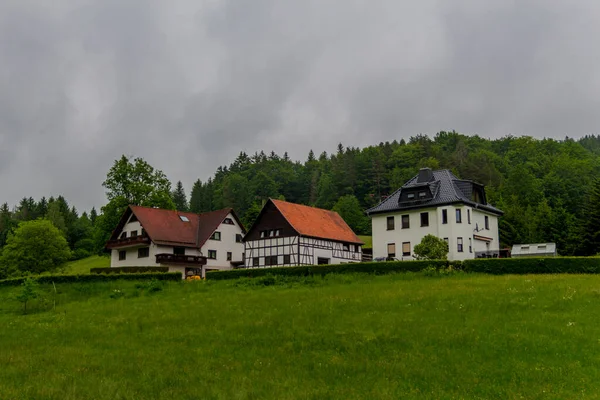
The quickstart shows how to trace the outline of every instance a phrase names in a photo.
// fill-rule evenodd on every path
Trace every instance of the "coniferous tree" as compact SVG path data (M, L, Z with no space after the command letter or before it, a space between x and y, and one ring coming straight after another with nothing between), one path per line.
M181 181L178 181L175 189L172 194L173 201L175 205L175 209L179 211L188 211L188 207L187 198Z
M193 184L192 188L189 207L190 211L194 213L200 213L204 211L202 208L202 198L203 184L199 179Z
M596 178L589 190L588 197L584 210L585 219L584 228L584 245L586 254L591 255L595 255L600 253L600 178Z

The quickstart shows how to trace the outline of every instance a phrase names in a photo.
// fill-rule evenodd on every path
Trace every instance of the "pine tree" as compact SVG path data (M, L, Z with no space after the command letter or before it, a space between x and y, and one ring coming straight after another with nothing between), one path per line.
M588 255L595 255L600 253L600 178L596 178L589 190L588 197L584 210L585 219L584 230L584 242L585 250Z
M198 179L193 185L191 193L190 200L189 208L191 212L196 213L200 213L206 210L202 210L202 196L203 186L202 181Z
M8 203L4 203L0 208L0 249L5 245L8 237L9 233L11 233L14 226L15 225L12 219L12 214L8 205Z
M175 204L176 210L181 211L188 211L188 207L187 198L181 181L177 181L176 187L172 194L173 200Z
M89 218L92 225L92 226L95 225L97 217L98 217L97 211L96 210L93 206L90 212Z

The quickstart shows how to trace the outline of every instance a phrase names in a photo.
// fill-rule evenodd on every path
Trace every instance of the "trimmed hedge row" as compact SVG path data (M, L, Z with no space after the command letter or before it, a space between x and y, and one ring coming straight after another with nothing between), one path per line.
M133 266L131 267L117 267L113 268L109 267L105 268L91 268L90 271L91 274L109 274L132 273L162 273L170 271L168 267L152 267L144 266L146 267L138 266Z
M286 276L301 276L324 275L332 273L338 274L361 272L361 273L384 274L395 272L418 272L430 267L437 268L446 268L449 264L456 265L457 263L444 260L435 260L431 261L406 261L376 262L318 265L312 266L290 267L252 268L222 271L215 271L207 272L206 279L219 280L235 279L245 277L257 277L264 276L268 274Z
M480 259L466 260L462 262L463 270L467 272L475 272L499 275L504 274L531 274L576 273L595 274L600 273L600 258L596 257L557 257L555 258L515 258L493 259Z
M181 272L170 272L168 273L146 273L124 274L112 274L108 275L104 274L60 275L48 275L33 277L31 277L41 284L62 283L80 283L103 282L121 280L149 280L154 279L164 281L182 281L182 276ZM0 281L0 287L5 286L14 286L22 284L27 277L20 277Z
M498 275L507 274L554 274L563 273L600 274L600 257L557 257L553 258L514 258L492 259L476 259L461 261L445 261L440 260L426 261L409 261L375 262L311 266L291 267L255 268L207 272L207 279L216 280L235 279L245 277L259 277L267 275L298 276L323 275L331 273L348 273L359 272L377 274L383 274L395 272L418 272L430 267L438 269L451 266L456 269L461 269L466 272L481 273Z

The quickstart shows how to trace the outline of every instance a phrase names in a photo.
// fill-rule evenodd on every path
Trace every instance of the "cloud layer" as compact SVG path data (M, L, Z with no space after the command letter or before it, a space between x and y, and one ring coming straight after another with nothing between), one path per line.
M194 179L207 179L219 165L229 164L240 151L288 151L292 158L304 160L309 149L333 151L337 143L359 146L443 130L454 130L490 137L525 134L540 137L580 136L598 131L600 102L600 51L593 38L600 36L600 5L589 0L570 4L557 0L514 2L501 0L411 1L387 0L370 1L322 0L284 1L273 0L235 1L83 0L31 1L10 0L0 3L0 202L16 203L21 197L63 194L81 210L106 202L101 184L113 161L123 154L140 156L175 180L182 180L188 192Z

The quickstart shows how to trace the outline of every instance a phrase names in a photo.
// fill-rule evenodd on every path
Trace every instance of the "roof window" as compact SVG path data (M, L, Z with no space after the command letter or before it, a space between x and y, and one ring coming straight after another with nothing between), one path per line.
M182 220L181 221L185 222L189 222L189 219L185 216L181 215L178 217Z

